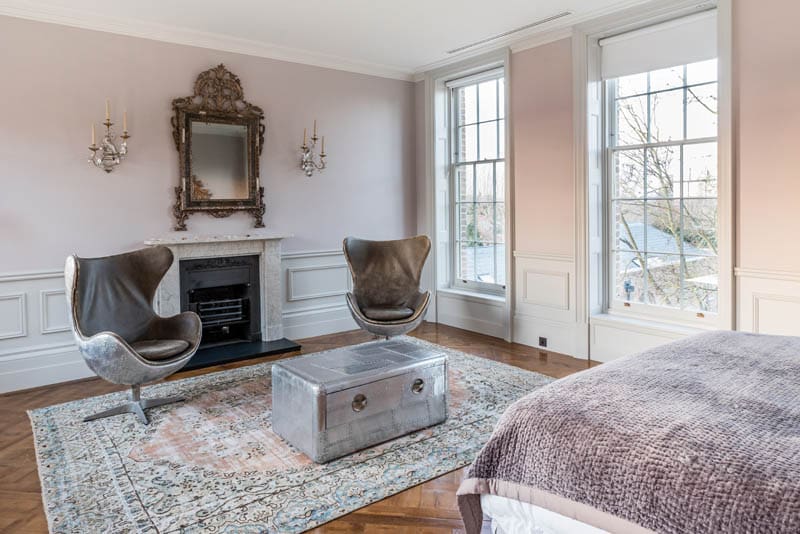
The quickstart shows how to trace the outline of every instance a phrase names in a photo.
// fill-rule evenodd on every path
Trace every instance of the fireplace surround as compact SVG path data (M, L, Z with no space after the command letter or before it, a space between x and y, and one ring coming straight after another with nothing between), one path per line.
M160 315L174 315L187 310L197 311L204 323L203 342L199 350L186 367L190 369L247 358L298 350L301 346L283 337L282 318L281 265L281 241L288 235L260 231L241 235L186 235L177 233L145 241L148 246L166 245L174 254L174 262L163 279L156 294L156 309Z

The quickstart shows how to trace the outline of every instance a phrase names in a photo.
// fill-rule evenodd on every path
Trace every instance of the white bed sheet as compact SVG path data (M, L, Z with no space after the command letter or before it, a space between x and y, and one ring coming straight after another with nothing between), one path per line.
M605 531L571 518L556 513L532 504L496 495L484 494L480 497L483 513L491 519L492 534L605 534Z

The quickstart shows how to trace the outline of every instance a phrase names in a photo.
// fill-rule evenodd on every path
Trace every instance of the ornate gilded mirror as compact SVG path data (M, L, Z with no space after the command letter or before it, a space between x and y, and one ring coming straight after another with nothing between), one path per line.
M176 219L175 230L186 231L186 220L192 212L205 212L215 217L226 217L237 211L250 212L255 219L254 227L263 228L264 201L259 176L259 161L264 142L263 110L244 100L241 81L221 64L200 74L195 82L194 95L173 100L174 115L172 119L174 141L179 153L180 185L175 188L176 197L173 211Z

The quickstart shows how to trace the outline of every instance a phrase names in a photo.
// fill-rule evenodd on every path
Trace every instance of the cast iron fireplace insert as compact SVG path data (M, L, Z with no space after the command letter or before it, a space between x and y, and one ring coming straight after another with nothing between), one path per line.
M200 316L203 327L200 348L184 369L191 369L249 358L298 350L300 346L288 339L263 342L261 330L261 293L259 271L259 255L250 255L181 260L179 264L181 301L181 311L194 311Z

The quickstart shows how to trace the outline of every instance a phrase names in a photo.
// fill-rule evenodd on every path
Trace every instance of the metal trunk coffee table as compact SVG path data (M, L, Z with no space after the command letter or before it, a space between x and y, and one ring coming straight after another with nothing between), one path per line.
M393 438L445 421L447 417L447 358L446 353L405 341L387 340L354 347L347 347L323 353L306 355L274 364L272 370L272 423L273 431L318 463L326 462Z

